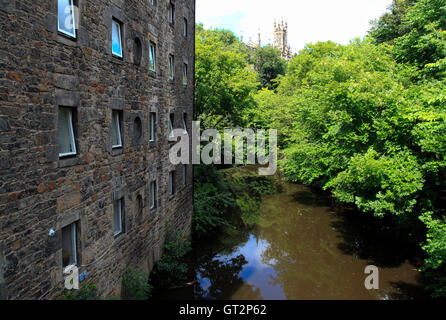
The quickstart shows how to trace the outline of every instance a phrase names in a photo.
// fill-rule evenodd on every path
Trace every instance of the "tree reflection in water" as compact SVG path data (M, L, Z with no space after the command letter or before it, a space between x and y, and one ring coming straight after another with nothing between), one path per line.
M408 259L410 255L408 249L398 253L390 246L381 246L378 238L383 235L366 232L368 226L361 226L364 219L356 215L353 221L336 209L331 209L329 199L303 186L286 184L284 193L265 197L255 228L243 228L240 223L237 229L226 229L194 244L194 250L190 257L191 280L197 280L194 285L181 292L171 292L168 297L203 299L390 299L408 299L418 297L418 293L424 291L419 286L418 273ZM380 290L369 291L364 288L364 271L366 266L375 263L380 267ZM386 238L387 242L392 242L392 238Z
M248 285L246 285L240 275L243 268L248 262L242 254L227 260L221 257L217 257L210 261L203 263L198 270L200 281L200 283L196 285L195 292L196 299L208 299L229 300L243 285L243 290L246 291L246 295L255 299L261 299L260 290Z

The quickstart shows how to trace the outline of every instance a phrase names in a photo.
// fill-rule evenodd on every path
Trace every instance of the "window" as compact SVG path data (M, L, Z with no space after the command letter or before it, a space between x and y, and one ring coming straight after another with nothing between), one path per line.
M121 199L116 201L113 204L113 221L114 235L117 236L123 233L123 200Z
M150 40L149 45L149 68L151 71L155 71L156 69L156 45L152 42Z
M169 115L169 137L174 137L174 115L175 114L171 113Z
M173 171L172 170L169 174L169 193L170 195L174 195L175 191L174 185L175 183L175 172Z
M188 65L185 63L183 66L183 85L187 85L188 81Z
M120 111L113 110L112 113L112 126L111 130L112 148L121 148L122 146L121 124L121 115Z
M157 190L156 181L152 181L150 185L150 192L151 196L150 199L150 209L155 209L157 206L156 202L157 198Z
M58 112L58 132L57 136L58 138L58 145L59 157L64 157L66 156L77 155L76 146L74 133L73 126L73 109L71 108L59 107Z
M156 123L156 114L155 112L151 112L149 118L149 140L150 142L154 142L155 141L155 137L156 127L155 129Z
M183 165L182 169L183 171L183 185L186 185L187 183L187 165Z
M169 79L172 80L174 79L174 57L173 55L169 55Z
M174 25L174 9L175 11L174 5L171 1L170 3L169 10L169 23L172 25Z
M155 4L155 0L149 0L149 2L152 6L153 5Z
M121 30L122 28L121 23L115 20L112 20L112 54L116 56L121 58L123 57L122 42Z
M183 113L183 128L185 133L187 133L187 114L185 113Z
M188 36L188 21L185 17L183 23L183 36L186 37Z
M77 230L76 223L72 223L62 229L62 258L63 268L78 264L77 263L77 239L76 234Z
M58 0L58 31L64 34L73 38L76 38L75 22L74 13L74 9L73 0Z

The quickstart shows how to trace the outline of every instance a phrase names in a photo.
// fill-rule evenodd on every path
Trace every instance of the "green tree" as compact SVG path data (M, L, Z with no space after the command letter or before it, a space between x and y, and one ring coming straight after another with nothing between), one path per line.
M393 2L389 8L389 11L384 14L378 19L372 22L372 28L370 31L370 35L375 39L377 43L391 43L395 39L402 36L408 32L407 27L403 22L403 20L407 12L411 5L418 0L393 0Z
M274 81L280 75L285 75L287 66L287 62L282 58L279 50L269 45L264 47L257 48L254 52L254 65L255 69L258 74L258 78L263 88L274 89L277 85Z
M284 138L282 167L290 180L319 185L332 192L338 200L354 204L362 210L381 217L386 215L395 216L400 223L413 224L417 216L425 217L425 212L433 212L428 218L421 219L429 230L424 248L428 256L425 267L433 279L443 279L446 262L444 230L445 213L441 190L446 189L445 179L446 163L446 83L444 78L427 77L424 81L412 82L413 78L420 66L395 61L395 47L385 44L375 45L369 38L362 41L357 40L345 47L330 43L309 45L295 58L290 62L288 74L281 79L276 93L264 92L257 94L264 100L259 106L267 105L271 108L265 116L254 116L257 121L266 125L277 124L274 114L281 111L288 124L281 131ZM440 285L430 286L436 296L444 295L446 282ZM413 225L411 229L418 230L418 226Z
M196 236L200 237L214 231L217 227L226 226L230 226L230 224L225 216L227 209L235 207L235 203L226 183L223 179L222 173L217 170L215 166L199 165L194 166L194 205L193 228Z
M405 63L409 63L417 66L424 76L442 79L446 76L446 2L443 0L423 0L413 1L395 0L392 8L392 12L385 14L371 31L371 35L377 39L377 42L388 42L394 46L393 51L395 57L398 62Z
M196 75L195 104L195 118L201 121L203 127L220 129L243 125L243 111L254 104L253 94L258 86L257 75L249 63L246 48L231 32L222 30L206 30L198 24L196 35Z
M184 258L191 249L191 243L185 239L184 233L175 230L171 223L167 222L165 237L163 247L163 254L160 260L156 264L151 275L151 282L156 289L168 289L174 286L181 285L187 278L188 266Z
M426 243L423 247L427 254L426 262L423 269L426 273L426 276L431 280L428 288L432 290L434 297L446 297L446 217L435 217L432 212L427 212L420 218L426 225L428 230Z
M152 286L148 284L149 278L148 274L140 270L135 270L132 268L128 268L125 273L122 280L124 291L124 295L125 299L130 300L148 300L151 296Z

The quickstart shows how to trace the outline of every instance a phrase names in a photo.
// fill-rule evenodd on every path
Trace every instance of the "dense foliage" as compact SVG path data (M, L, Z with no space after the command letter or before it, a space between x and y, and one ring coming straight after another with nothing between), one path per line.
M135 270L132 268L128 268L125 273L123 277L122 282L124 290L124 294L123 295L126 300L147 300L151 297L152 287L148 282L149 278L147 273L140 270Z
M59 298L59 300L72 300L70 301L79 300L100 300L99 296L97 294L97 289L96 285L92 282L90 282L80 287L80 290L72 290L64 289L64 290Z
M429 77L444 78L446 70L446 5L444 0L394 0L390 13L387 13L376 22L371 34L378 43L385 42L394 45L393 53L398 62L414 64L419 68L421 75Z
M191 249L191 245L189 241L184 238L184 234L181 232L175 231L174 227L169 223L166 228L166 234L163 247L163 254L160 260L156 264L151 274L151 284L158 289L167 289L182 284L187 278L188 267L184 259L186 255Z
M379 217L390 217L409 230L421 230L414 222L424 223L424 239L418 239L426 253L424 272L430 279L433 296L446 296L446 82L446 4L444 0L395 0L389 12L375 22L367 38L354 40L348 45L341 45L330 42L309 44L288 64L286 75L273 79L274 75L250 64L255 64L255 57L267 56L265 48L251 56L234 37L223 31L206 31L199 29L197 50L197 99L199 119L205 119L208 124L238 125L243 124L258 128L274 128L279 130L279 144L282 151L281 167L289 180L319 186L330 191L340 201L353 204L363 211ZM239 198L241 208L252 207L250 200ZM211 193L211 201L218 194L209 187L203 187ZM207 208L204 204L200 209L200 215L204 216ZM255 79L259 79L264 88L259 90ZM223 62L228 64L216 71Z
M222 129L243 124L241 116L244 109L254 106L253 93L258 86L257 75L248 63L249 49L238 41L236 37L231 32L223 30L205 30L201 24L196 26L196 62L195 71L196 75L195 100L195 118L201 122L204 128L211 128Z
M225 216L227 210L234 207L235 205L232 195L228 189L228 185L224 182L222 173L220 172L213 166L199 165L201 166L195 166L194 175L194 208L193 227L196 236L202 236L212 231L216 228L222 226L230 226L230 224Z
M254 51L253 56L253 60L255 70L258 74L258 78L263 88L274 89L277 85L275 80L281 75L285 75L287 66L287 62L281 58L281 54L279 50L269 45L268 46L259 48Z

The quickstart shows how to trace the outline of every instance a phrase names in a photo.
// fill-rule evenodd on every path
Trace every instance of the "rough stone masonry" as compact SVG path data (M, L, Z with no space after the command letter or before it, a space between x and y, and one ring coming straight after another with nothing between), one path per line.
M74 248L79 272L87 271L87 280L95 283L102 297L121 294L122 276L128 266L134 266L149 272L160 257L167 222L171 221L176 229L190 234L193 205L192 166L173 166L169 161L168 151L174 142L169 139L170 121L174 127L190 130L193 113L195 0L83 0L65 1L73 4L76 36L70 37L60 32L58 25L58 0L0 0L0 299L55 299L64 288L64 258L62 254L64 243ZM67 157L59 156L60 107L69 108L76 153ZM112 55L112 25L114 20L120 26L123 58ZM122 147L112 147L113 109L119 116ZM122 232L115 236L115 205L119 199L121 204ZM155 72L149 69L150 43L155 44ZM173 62L173 80L169 73L170 55ZM63 230L76 230L67 239ZM150 137L153 123L154 137Z

